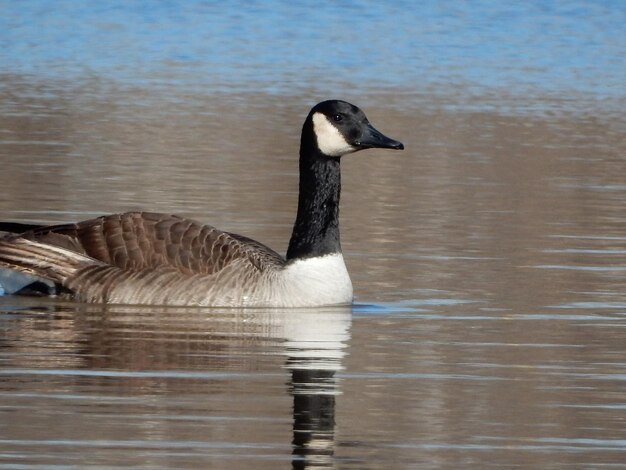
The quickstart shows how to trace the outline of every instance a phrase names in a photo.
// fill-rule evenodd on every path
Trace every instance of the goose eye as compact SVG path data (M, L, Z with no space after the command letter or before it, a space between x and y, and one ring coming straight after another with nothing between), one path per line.
M332 117L333 121L338 122L342 121L343 118L342 117L340 114L334 114Z

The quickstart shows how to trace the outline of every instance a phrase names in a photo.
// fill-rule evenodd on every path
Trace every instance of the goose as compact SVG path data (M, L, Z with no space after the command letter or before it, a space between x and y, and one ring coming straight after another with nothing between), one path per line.
M94 303L237 307L309 307L350 304L353 300L353 287L342 255L339 230L340 164L342 156L368 148L403 149L403 144L384 135L372 126L361 109L345 101L329 100L317 104L310 111L302 127L299 166L299 193L296 219L285 257L257 241L174 215L146 212L131 212L107 215L76 223L42 226L7 223L0 226L6 233L0 237L0 271L26 279L17 285L36 282L48 294L64 296L80 302Z

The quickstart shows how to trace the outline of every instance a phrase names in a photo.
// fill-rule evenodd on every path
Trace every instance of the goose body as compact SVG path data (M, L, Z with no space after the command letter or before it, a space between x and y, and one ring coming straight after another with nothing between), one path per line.
M103 303L217 306L295 307L350 304L353 295L352 284L342 256L339 236L340 160L343 155L367 148L403 149L402 144L383 135L371 126L361 109L343 101L332 100L320 103L312 108L303 125L300 152L300 184L298 210L286 257L254 240L174 215L140 212L108 215L72 224L49 226L24 226L24 232L19 224L0 224L0 229L12 232L0 237L0 287L9 293L36 281L50 292L66 295L78 301Z

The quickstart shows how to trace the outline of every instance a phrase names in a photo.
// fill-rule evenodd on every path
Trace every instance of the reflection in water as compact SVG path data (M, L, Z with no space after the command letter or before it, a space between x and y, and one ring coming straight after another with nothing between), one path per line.
M69 462L75 453L70 448L77 445L101 452L110 446L149 448L152 441L171 451L187 441L192 448L201 439L209 438L219 449L256 441L251 457L266 454L275 458L290 442L263 444L281 422L276 417L292 414L293 430L293 468L322 468L333 466L335 397L339 393L335 372L341 369L351 322L351 308L308 310L216 310L128 307L100 307L43 301L35 308L31 300L4 297L0 313L2 384L0 390L4 403L5 424L0 426L0 449L11 444L5 439L12 435L12 442L29 448L23 462L34 464L48 458L45 450L66 453L58 462ZM41 426L47 419L41 416L18 417L22 408L33 404L55 420L55 436L64 436L65 445L60 448ZM281 357L282 367L289 371L291 378L286 388L284 375L275 373ZM165 457L157 452L149 462L161 467ZM83 419L76 421L73 414L81 407ZM92 420L95 414L101 416L97 431ZM281 396L292 395L293 409ZM100 438L88 438L95 430ZM95 402L88 398L96 389ZM27 308L20 308L21 301L26 301ZM30 437L15 440L19 434Z
M290 388L294 400L293 449L294 458L293 467L299 469L332 467L335 442L335 396L339 393L337 379L334 374L342 368L343 349L349 340L349 330L351 318L351 312L349 308L345 314L335 316L306 315L306 325L300 321L290 324L298 328L289 328L285 335L287 340L285 345L288 357L286 366L292 373Z
M295 457L292 467L298 469L311 468L322 468L331 467L333 462L332 457L334 453L335 411L335 395L337 391L335 372L323 369L317 369L314 363L311 369L292 368L291 390L294 400L293 453Z
M235 92L241 101L250 90L281 96L304 95L312 91L321 95L352 94L364 100L372 90L393 89L399 102L445 101L445 105L525 109L534 112L564 105L584 110L590 106L620 109L619 99L623 99L623 35L624 11L620 2L581 2L517 3L482 0L445 4L425 2L417 9L412 1L377 2L369 0L357 3L286 3L274 0L251 5L240 0L216 4L199 0L187 0L183 6L167 3L133 3L111 0L103 4L87 4L77 8L70 3L44 2L8 4L0 18L0 59L5 73L33 73L50 81L61 78L77 84L75 96L84 93L80 83L86 75L96 77L104 90L112 80L127 87L214 93ZM356 36L346 35L342 25L348 17Z

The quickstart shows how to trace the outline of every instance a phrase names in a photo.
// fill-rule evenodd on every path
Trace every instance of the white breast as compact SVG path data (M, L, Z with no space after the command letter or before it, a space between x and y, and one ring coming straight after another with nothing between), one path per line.
M342 254L332 254L323 256L298 260L288 265L281 273L279 282L282 286L279 303L285 306L318 306L344 304L350 304L353 299L353 288Z
M257 307L316 307L336 305L349 305L353 299L352 284L341 253L297 260L283 267L262 272L250 269L251 265L244 260L232 263L215 275L205 276L197 276L187 279L180 285L167 285L178 293L183 291L184 295L178 296L164 290L168 304L212 306ZM196 296L190 296L189 292L197 292ZM136 288L132 291L150 291ZM116 299L119 303L129 303L122 300Z

